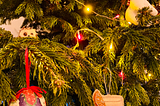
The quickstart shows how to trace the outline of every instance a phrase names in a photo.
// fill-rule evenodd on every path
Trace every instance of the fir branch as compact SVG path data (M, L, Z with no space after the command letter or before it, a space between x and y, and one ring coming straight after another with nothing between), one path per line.
M140 99L143 104L148 105L150 102L149 97L147 93L147 91L145 91L145 89L139 84L137 84L136 87L136 89L139 95Z
M71 14L71 16L77 20L77 23L80 28L83 26L82 19L81 17L78 13L74 12L69 13Z
M58 18L53 16L51 17L43 17L43 19L41 19L41 27L45 29L49 29L55 26L56 24L57 26Z
M27 4L26 0L25 2L24 0L16 9L15 11L16 12L14 13L19 15L25 8Z
M74 8L76 4L75 5L75 0L70 0L69 4L65 6L66 10L70 11L68 12L74 11ZM79 8L80 8L79 4L78 7Z
M4 101L6 101L7 101L8 104L11 98L15 98L14 94L15 96L15 94L13 90L12 90L10 86L11 82L9 78L2 72L1 71L0 78L0 96L1 94L0 98L0 102ZM4 106L5 104L5 102L4 102Z

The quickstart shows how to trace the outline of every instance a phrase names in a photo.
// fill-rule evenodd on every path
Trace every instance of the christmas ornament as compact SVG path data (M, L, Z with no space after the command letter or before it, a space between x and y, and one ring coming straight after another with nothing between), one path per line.
M102 95L98 89L96 89L93 94L92 99L93 97L93 101L95 105L96 106L124 106L124 100L122 96L118 95L109 95L111 94L106 95ZM109 90L109 94L110 93L111 79L112 75L111 74L111 70L107 68L109 70L110 74ZM107 94L107 89L105 79L105 74L104 77L104 81L106 92Z
M46 106L46 103L44 97L40 94L44 92L45 93L47 92L39 87L35 86L30 86L29 75L31 74L29 74L30 72L29 67L30 69L30 64L28 60L28 49L26 48L25 56L25 60L26 66L25 64L26 72L26 80L27 88L23 88L16 93L16 98L15 100L11 100L9 106Z
M159 13L158 12L147 0L130 0L130 2L129 6L126 11L125 13L125 17L127 21L133 23L133 24L138 25L137 19L136 18L138 10L144 8L145 7L149 7L149 10L151 10L151 13L149 13L153 16L155 16Z
M23 88L19 91L16 93L16 98L18 99L14 100L11 101L9 106L46 106L46 103L44 97L39 93L42 93L43 90L41 88L34 86L30 86L32 87Z
M10 31L13 36L14 37L18 37L18 33L21 28L22 25L24 20L26 19L23 17L19 17L18 19L14 19L9 21L7 20L5 24L0 25L0 27L6 29L4 30Z
M27 28L23 27L20 31L18 37L32 37L36 38L37 36L36 30L35 29Z
M102 95L98 89L96 89L93 94L93 99L95 106L124 106L124 101L122 96L118 95L108 95L110 94L106 95Z

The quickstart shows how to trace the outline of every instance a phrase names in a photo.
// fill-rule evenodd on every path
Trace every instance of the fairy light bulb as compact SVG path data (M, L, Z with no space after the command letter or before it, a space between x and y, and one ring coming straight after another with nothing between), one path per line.
M77 39L80 40L82 40L82 36L78 30L77 37Z
M149 77L151 77L151 74L148 74Z
M78 35L78 39L80 40L81 39L81 35L79 33Z
M86 14L90 14L92 11L92 6L90 5L86 5L85 9L84 7L84 11Z
M111 42L110 49L110 51L113 47L112 44Z
M123 74L122 70L120 73L121 77Z
M120 16L118 13L115 17L115 18L119 18Z
M90 8L88 6L87 11L90 11Z
M128 22L129 25L131 25L131 22Z

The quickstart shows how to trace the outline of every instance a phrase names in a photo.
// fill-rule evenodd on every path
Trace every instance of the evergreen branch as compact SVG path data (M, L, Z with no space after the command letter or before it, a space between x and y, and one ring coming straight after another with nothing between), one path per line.
M45 29L49 29L55 26L56 24L57 26L58 18L53 16L52 16L50 17L43 17L41 20L41 27Z
M71 16L73 16L77 21L78 26L81 27L83 26L82 20L80 15L79 14L75 12L71 12Z
M38 3L42 4L42 1L44 0L37 0Z
M77 79L73 81L76 82L72 84L72 87L74 91L78 96L79 100L81 104L81 106L86 106L84 105L88 106L92 106L93 105L92 98L92 94L91 90L87 85L84 80L80 77ZM84 93L81 93L82 92Z
M19 15L25 8L27 4L26 0L25 2L24 0L23 3L22 3L16 8L15 13L16 14L18 14Z
M1 71L0 78L0 92L1 90L0 95L1 95L0 98L0 102L4 101L6 101L7 101L8 104L9 102L11 99L11 98L15 98L14 94L15 96L15 94L13 90L12 90L10 86L11 82L7 76L2 72ZM5 104L5 102L4 102L4 106Z
M148 105L150 102L149 97L147 93L147 91L145 91L145 89L139 84L136 85L136 90L137 90L141 101L143 104Z
M26 16L27 18L33 20L34 16L34 7L33 3L27 3L26 6L25 10Z

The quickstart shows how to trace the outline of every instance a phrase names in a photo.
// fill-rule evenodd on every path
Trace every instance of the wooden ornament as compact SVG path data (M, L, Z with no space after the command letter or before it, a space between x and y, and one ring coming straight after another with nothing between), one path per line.
M98 89L97 88L94 92L92 97L94 102L95 106L124 106L124 100L122 96L118 95L109 95L111 94L107 95L102 95Z

